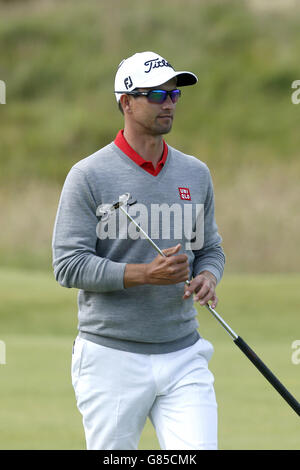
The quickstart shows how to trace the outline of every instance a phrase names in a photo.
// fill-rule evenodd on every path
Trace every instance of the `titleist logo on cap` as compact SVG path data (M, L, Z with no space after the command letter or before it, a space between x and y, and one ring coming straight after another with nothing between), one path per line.
M161 67L169 67L173 68L171 64L164 59L161 60L158 58L150 60L149 60L144 63L144 64L147 68L144 73L148 73L153 69Z

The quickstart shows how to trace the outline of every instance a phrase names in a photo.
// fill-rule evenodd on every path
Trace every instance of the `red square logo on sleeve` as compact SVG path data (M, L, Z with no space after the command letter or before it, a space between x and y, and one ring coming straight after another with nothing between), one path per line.
M187 188L179 187L178 190L179 190L180 198L183 200L191 200L190 190Z

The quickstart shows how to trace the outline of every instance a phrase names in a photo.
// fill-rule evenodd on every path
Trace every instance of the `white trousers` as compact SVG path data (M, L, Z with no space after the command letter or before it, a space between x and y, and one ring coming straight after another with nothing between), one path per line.
M192 346L179 351L163 354L140 354L122 351L98 345L90 341L76 337L72 358L72 380L78 408L82 415L87 447L88 450L138 450L139 439L148 416L154 426L161 449L181 450L186 449L217 449L217 407L213 385L214 379L208 368L208 362L213 352L212 344L202 337Z

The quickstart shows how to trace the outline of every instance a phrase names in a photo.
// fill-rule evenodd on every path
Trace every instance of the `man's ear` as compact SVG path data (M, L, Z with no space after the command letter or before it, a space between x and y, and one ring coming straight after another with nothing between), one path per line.
M120 101L124 114L125 112L130 113L131 111L131 105L130 100L128 95L125 94L120 97Z

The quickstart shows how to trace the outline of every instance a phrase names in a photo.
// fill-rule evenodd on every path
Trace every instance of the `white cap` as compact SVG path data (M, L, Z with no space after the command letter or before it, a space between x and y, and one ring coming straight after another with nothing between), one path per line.
M198 80L197 76L191 72L183 71L176 72L169 62L158 54L149 51L134 54L134 55L124 60L119 64L115 79L115 85L114 89L117 102L119 102L121 95L137 88L152 88L163 84L175 77L177 77L177 86L180 87L190 85L194 85Z

